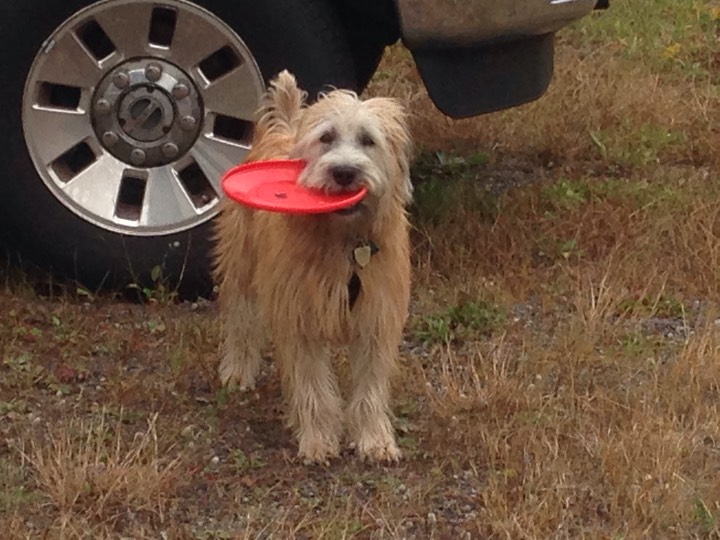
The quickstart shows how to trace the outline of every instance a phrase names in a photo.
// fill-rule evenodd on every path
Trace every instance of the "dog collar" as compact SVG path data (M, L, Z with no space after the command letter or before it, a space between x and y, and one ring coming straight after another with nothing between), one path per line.
M371 257L379 251L379 246L370 239L365 241L360 241L353 250L351 258L355 265L361 270L369 264ZM362 284L358 271L354 269L348 282L348 296L350 310L354 307L362 288Z

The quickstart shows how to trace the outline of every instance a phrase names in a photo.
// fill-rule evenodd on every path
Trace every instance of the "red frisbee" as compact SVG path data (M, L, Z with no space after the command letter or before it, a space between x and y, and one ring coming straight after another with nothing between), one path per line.
M231 169L223 176L222 187L228 197L234 201L252 208L275 212L294 214L309 214L328 213L348 208L360 202L367 193L367 189L363 187L360 191L336 194L330 194L317 190L312 190L297 184L297 179L307 162L300 160L267 160L241 164Z

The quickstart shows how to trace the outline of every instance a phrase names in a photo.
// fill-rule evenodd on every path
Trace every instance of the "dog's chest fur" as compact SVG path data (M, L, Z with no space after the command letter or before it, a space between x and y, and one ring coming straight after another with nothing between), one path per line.
M371 285L374 275L382 271L383 257L375 255L363 269L352 257L359 237L338 235L324 224L319 225L308 219L263 215L258 217L255 229L256 260L253 285L261 312L275 332L286 332L336 343L345 343L353 337L355 321L364 308L366 298L376 292ZM351 307L351 293L354 286L360 284L360 289Z

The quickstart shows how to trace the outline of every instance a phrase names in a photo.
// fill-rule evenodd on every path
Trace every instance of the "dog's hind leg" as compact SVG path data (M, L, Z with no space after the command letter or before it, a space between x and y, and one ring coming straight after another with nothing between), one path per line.
M336 378L331 368L331 358L329 352L324 346L296 340L283 340L282 344L276 341L276 347L282 378L284 396L288 406L288 424L294 431L299 443L298 455L306 462L325 462L339 454L342 425L342 403Z
M219 368L219 375L223 385L238 385L242 391L254 388L256 378L259 373L262 361L262 350L266 342L266 334L255 305L253 301L247 296L241 296L232 299L232 304L223 306L224 332L224 340L221 346L221 362Z
M394 366L395 357L397 353L397 344L384 342L374 335L359 336L349 347L349 361L352 367L352 377L353 391L346 412L349 430L350 441L361 458L376 461L397 461L401 457L401 453L395 441L394 431L391 421L391 413L389 405L390 379Z

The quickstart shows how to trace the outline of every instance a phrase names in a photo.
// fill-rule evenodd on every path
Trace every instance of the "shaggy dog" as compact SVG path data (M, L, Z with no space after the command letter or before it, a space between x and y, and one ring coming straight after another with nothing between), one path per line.
M408 224L405 208L413 194L409 176L410 141L403 108L392 99L378 98L361 101L354 92L339 90L330 91L308 106L292 75L283 71L271 84L260 112L248 161L297 157L308 162L298 181L308 187L334 193L367 187L368 193L360 203L348 210L318 215L292 215L251 210L227 201L217 222L216 271L224 332L219 373L223 384L252 388L261 365L261 352L269 337L274 344L288 411L288 422L299 442L299 456L306 462L324 462L338 454L346 420L350 444L363 459L395 462L400 456L393 430L389 405L390 381L408 311L410 280ZM346 346L352 373L352 389L345 410L331 362L333 347Z

